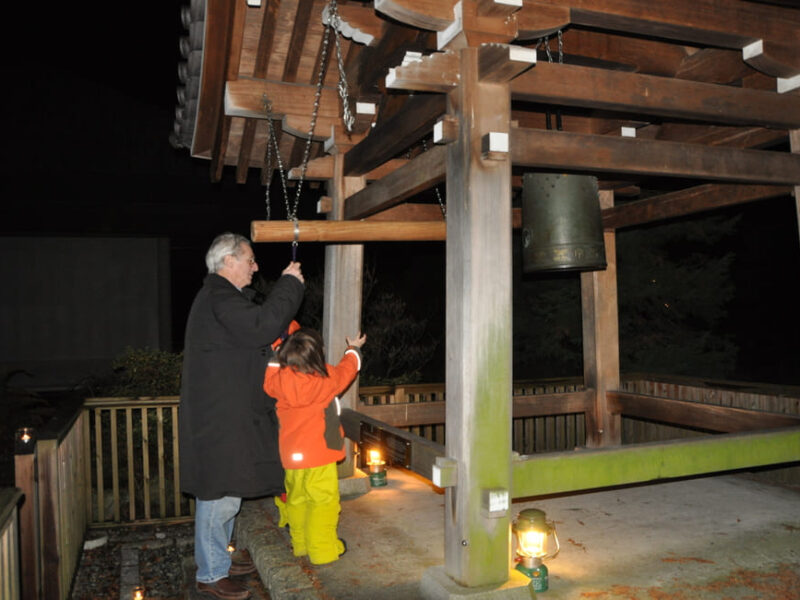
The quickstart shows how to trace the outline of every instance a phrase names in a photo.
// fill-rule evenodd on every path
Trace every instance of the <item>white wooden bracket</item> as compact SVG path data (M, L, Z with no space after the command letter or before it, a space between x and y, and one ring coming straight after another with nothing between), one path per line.
M453 487L457 484L457 461L452 458L437 456L435 462L432 466L432 483L440 488Z
M433 142L436 144L448 144L456 141L458 134L458 119L451 115L444 115L440 120L435 123L433 130Z
M481 148L482 158L486 160L504 160L508 158L509 148L509 136L507 132L489 132L482 137L481 142Z

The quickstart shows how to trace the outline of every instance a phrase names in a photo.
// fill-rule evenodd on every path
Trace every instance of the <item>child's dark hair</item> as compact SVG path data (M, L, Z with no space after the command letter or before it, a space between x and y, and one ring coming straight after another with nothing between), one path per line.
M290 367L299 372L308 374L315 373L328 377L324 352L324 342L322 337L316 330L309 328L300 328L286 339L277 351L277 358L281 367Z

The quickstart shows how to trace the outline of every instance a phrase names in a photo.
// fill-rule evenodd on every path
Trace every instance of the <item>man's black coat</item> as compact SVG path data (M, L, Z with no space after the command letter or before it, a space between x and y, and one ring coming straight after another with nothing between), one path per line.
M188 317L184 351L179 422L181 490L205 501L228 496L247 498L278 494L283 491L283 472L278 451L277 419L273 400L263 392L263 381L269 345L286 329L301 304L304 286L297 278L286 274L277 281L263 304L256 304L221 275L209 274L195 298Z

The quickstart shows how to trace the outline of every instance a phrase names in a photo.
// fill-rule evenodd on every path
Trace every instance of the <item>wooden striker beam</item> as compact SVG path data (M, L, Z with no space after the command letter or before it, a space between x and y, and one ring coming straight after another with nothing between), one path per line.
M251 226L251 241L258 242L338 242L405 241L442 241L446 235L446 225L444 220L438 221L316 221L297 221L297 236L295 236L295 223L291 221L252 221Z

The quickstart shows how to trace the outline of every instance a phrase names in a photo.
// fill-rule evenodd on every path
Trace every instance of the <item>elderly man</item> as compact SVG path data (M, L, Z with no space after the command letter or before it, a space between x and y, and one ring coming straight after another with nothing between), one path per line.
M242 499L281 494L284 476L278 451L278 434L274 400L265 395L262 388L270 344L284 332L298 309L303 297L304 281L299 263L290 262L262 304L253 303L250 289L246 289L258 267L249 241L240 235L225 232L213 241L206 255L208 274L192 304L186 328L180 410L180 467L182 491L196 497L195 532L196 590L215 597L234 600L249 598L250 591L229 577L254 571L252 563L233 563L227 550Z

